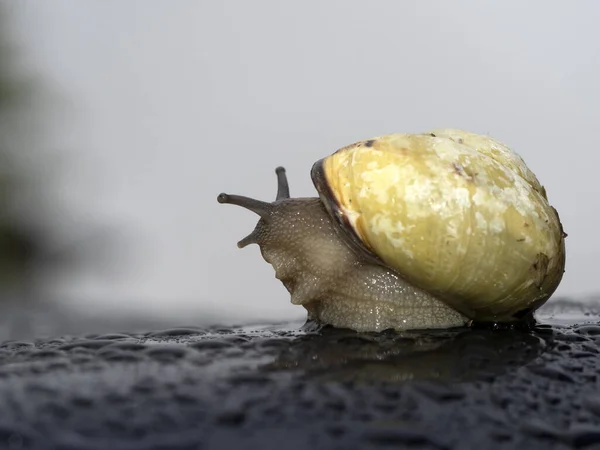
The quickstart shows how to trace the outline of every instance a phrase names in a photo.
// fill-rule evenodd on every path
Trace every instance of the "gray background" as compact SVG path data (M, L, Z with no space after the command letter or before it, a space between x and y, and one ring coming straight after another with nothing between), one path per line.
M115 312L147 309L160 314L175 312L234 321L279 320L303 317L303 308L291 306L286 292L254 246L239 251L234 244L253 229L257 217L242 210L217 204L216 195L222 191L269 199L275 198L275 165L287 167L293 196L315 195L308 173L313 162L338 148L361 139L392 132L419 132L438 127L461 128L498 137L519 152L544 185L569 234L567 272L556 296L586 297L598 291L597 257L600 253L598 234L598 118L600 67L600 3L593 1L310 1L294 2L272 1L20 0L9 3L9 15L28 69L54 91L53 125L44 138L45 148L63 160L62 179L52 187L60 203L55 212L67 234L78 229L79 218L110 227L119 243L109 270L85 268L46 280L44 288L74 306Z

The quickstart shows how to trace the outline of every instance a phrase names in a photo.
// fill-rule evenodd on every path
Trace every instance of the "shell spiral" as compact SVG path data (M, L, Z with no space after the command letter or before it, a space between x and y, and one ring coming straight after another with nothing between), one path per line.
M557 212L549 203L544 189L520 156L505 145L489 137L454 129L443 129L421 134L390 134L350 145L315 163L312 173L314 183L328 210L343 224L346 234L411 283L430 292L472 319L496 321L509 320L540 306L553 294L562 279L565 263L565 236Z

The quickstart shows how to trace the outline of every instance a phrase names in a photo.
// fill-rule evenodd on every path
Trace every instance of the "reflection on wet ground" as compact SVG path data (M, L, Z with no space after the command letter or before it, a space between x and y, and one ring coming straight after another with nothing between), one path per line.
M281 352L273 362L262 368L268 370L300 369L312 378L335 381L382 381L395 382L407 380L436 379L451 381L464 381L489 377L527 363L553 344L552 335L547 328L540 327L531 331L478 329L474 330L457 329L452 331L392 333L386 332L379 334L358 334L350 331L325 328L319 333L299 337L283 346Z
M494 330L485 328L419 332L358 333L330 328L315 330L298 323L237 328L201 327L156 328L141 333L108 328L100 332L33 340L5 341L0 347L0 448L113 449L278 448L456 448L564 448L600 445L600 344L600 317L585 307L557 302L539 313L539 324L530 329ZM131 324L131 329L140 329L142 324Z

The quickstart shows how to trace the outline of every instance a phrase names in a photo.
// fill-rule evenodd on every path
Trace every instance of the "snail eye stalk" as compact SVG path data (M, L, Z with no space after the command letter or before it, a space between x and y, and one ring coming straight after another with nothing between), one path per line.
M217 201L222 204L231 204L235 205L240 206L253 212L260 216L262 218L268 218L273 208L272 204L255 199L243 196L237 195L233 195L222 193L217 196Z
M277 201L284 199L289 199L290 197L289 185L285 169L285 168L280 166L275 169L276 173L278 182L278 186L276 200Z

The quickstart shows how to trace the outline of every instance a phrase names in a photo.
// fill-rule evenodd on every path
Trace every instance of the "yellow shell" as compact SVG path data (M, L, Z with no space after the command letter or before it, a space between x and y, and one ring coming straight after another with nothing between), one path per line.
M312 177L322 198L335 206L335 213L342 222L346 222L365 247L411 283L430 292L472 319L498 321L511 320L543 304L556 289L562 278L565 262L564 234L557 212L547 201L545 190L520 157L503 144L489 137L451 128L420 134L392 134L353 144L316 163ZM317 171L326 183L317 183Z

